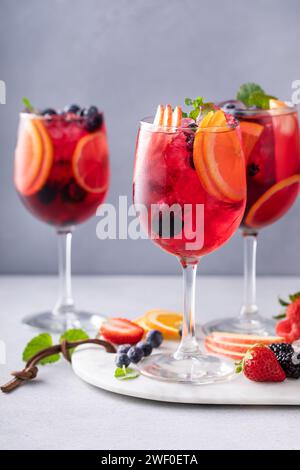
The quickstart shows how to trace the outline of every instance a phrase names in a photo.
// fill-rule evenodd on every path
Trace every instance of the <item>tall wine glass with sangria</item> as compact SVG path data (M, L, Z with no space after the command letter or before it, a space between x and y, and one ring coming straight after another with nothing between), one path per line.
M244 301L239 316L217 320L205 325L206 332L218 331L259 335L274 335L275 329L275 321L260 315L256 302L256 250L258 233L263 228L275 222L286 214L296 200L299 191L300 171L299 125L296 108L265 93L261 87L253 83L249 83L241 86L236 99L219 104L225 111L231 113L240 121L240 125L247 169L247 201L245 213L240 227L244 242Z
M183 269L184 291L184 313L181 344L173 354L161 353L144 359L139 366L143 374L156 379L186 383L201 384L226 380L233 375L233 367L232 362L202 352L195 335L195 292L196 270L200 258L217 249L227 241L237 229L242 219L246 200L245 164L236 120L210 104L206 105L199 99L199 108L192 118L182 118L182 112L179 106L172 112L171 106L159 106L155 118L148 118L141 121L137 139L133 185L134 202L142 225L152 240L160 247L177 257Z
M102 113L94 106L83 110L77 105L68 106L62 113L50 108L37 112L26 99L26 110L20 114L18 138L15 154L15 165L14 180L17 191L25 207L36 217L54 227L58 235L59 247L59 263L60 293L55 307L50 311L31 315L24 318L23 322L31 326L54 332L61 332L68 328L81 327L88 329L97 327L100 316L87 312L76 310L73 299L71 285L71 240L74 227L93 216L97 208L103 201L107 193L109 181L109 161L106 131Z

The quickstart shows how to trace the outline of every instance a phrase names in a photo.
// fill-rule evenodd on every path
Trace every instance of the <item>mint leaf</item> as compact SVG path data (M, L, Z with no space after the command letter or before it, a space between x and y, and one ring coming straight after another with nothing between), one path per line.
M191 106L193 102L194 101L190 98L185 98L185 100L184 101L186 106Z
M24 349L22 357L24 362L29 361L33 356L39 352L52 346L53 344L52 337L47 333L42 333L31 340ZM55 362L60 359L60 354L55 354L41 360L39 363L42 365Z
M280 320L286 318L286 314L285 313L281 313L279 314L272 317L272 318L276 320Z
M190 118L195 120L196 121L198 116L200 112L200 108L196 109L192 109L194 110L190 111L189 116Z
M263 95L265 95L264 91L259 85L252 82L247 82L249 83L242 84L239 89L236 96L237 100L242 101L246 106L250 106L249 103L249 99L251 95L255 93L259 93Z
M262 93L257 92L252 94L251 94L249 98L248 99L248 106L255 106L261 109L269 109L270 107L270 103L269 105L270 99L276 99L274 96L262 94Z
M71 342L74 342L82 340L89 339L89 336L84 330L80 329L69 329L62 334L59 341L60 343L64 340ZM69 350L70 354L72 354L74 350L74 348L73 348Z
M35 111L33 106L32 105L29 99L25 97L23 97L22 101L24 105L27 110L33 113Z
M188 116L188 114L186 112L182 111L182 116L183 118L187 118Z
M127 368L123 367L125 368L116 368L114 375L114 377L118 379L119 380L126 380L133 379L139 377L140 374L135 370L131 368Z

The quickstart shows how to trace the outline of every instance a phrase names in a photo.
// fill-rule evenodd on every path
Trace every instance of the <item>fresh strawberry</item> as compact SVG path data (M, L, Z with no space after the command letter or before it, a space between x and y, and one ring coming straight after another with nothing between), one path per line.
M138 325L126 319L122 318L112 318L102 324L100 328L100 334L107 340L117 345L122 344L135 344L140 341L144 333L144 329Z
M268 347L258 344L249 349L242 361L238 363L236 369L237 373L243 372L248 379L257 382L281 382L285 380L286 376L275 355Z

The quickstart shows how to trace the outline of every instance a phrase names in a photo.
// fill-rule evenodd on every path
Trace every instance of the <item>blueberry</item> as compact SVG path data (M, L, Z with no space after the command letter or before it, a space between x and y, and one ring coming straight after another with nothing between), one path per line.
M85 129L90 132L92 132L101 128L103 123L103 118L102 114L88 114L85 124Z
M246 109L246 107L241 101L235 100L229 100L219 103L218 106L224 111L230 114L234 114L235 111L240 110Z
M131 347L131 345L129 344L124 344L119 346L117 351L119 354L124 353L126 354Z
M90 116L99 114L98 108L95 106L90 106L87 111L87 115Z
M85 199L86 195L86 191L79 186L75 181L75 180L71 179L69 183L64 186L61 191L61 194L62 198L65 202L69 202L74 203L81 202Z
M184 224L182 218L175 215L173 211L172 211L164 217L163 211L159 211L158 215L153 217L152 222L152 230L161 238L172 238L182 232Z
M122 354L117 354L115 361L116 365L121 368L124 367L128 367L131 361L126 353L120 353Z
M148 341L151 345L153 348L157 348L162 344L163 340L163 336L161 332L157 330L152 330L148 332L146 336L146 341Z
M72 113L76 114L80 112L81 110L80 106L79 106L76 104L73 104L69 105L64 108L64 112L67 113Z
M49 116L54 115L58 114L57 113L56 110L55 110L52 108L47 108L43 110L43 112L42 110L40 114L44 116L49 115Z
M54 201L57 195L57 191L55 187L48 184L45 184L41 190L37 192L37 197L40 203L47 205Z
M144 354L143 353L142 349L136 346L132 346L129 350L127 354L128 357L131 363L137 364L142 359Z
M142 350L143 354L145 357L150 355L152 353L152 349L153 349L151 344L147 341L141 341L136 344L136 347L140 348Z

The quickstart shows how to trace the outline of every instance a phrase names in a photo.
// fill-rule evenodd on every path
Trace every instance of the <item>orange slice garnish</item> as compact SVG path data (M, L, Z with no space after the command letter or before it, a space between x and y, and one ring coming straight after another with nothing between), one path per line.
M108 148L106 136L103 132L96 132L82 137L77 144L72 159L73 173L78 184L87 191L93 193L100 193L106 190L108 185L109 172L108 157Z
M17 190L22 194L27 196L32 194L31 188L40 170L42 163L43 142L34 120L29 119L21 123L15 155L15 161L14 180Z
M248 159L254 147L262 132L264 128L265 127L261 125L253 122L245 121L241 121L240 124L240 128L241 128L243 148L246 161Z
M198 126L201 128L209 127L209 123L211 120L214 114L214 112L213 111L209 111L201 121L200 121Z
M231 201L240 201L246 196L245 164L237 132L233 130L222 129L228 125L223 111L219 110L209 117L209 113L202 121L198 130L195 136L193 157L196 170L202 184L208 193L220 200ZM220 131L205 131L204 127L220 127Z
M270 99L269 101L269 105L270 109L276 109L284 107L287 107L286 103L282 101L275 99Z
M159 309L154 309L146 312L144 316L144 320L146 325L151 329L156 329L160 331L163 335L165 339L174 340L179 340L179 330L182 325L183 318L182 314L175 312Z
M291 205L297 196L299 189L300 175L294 175L275 184L264 193L253 205L250 209L245 219L245 224L252 228L258 228L273 222L281 217Z

